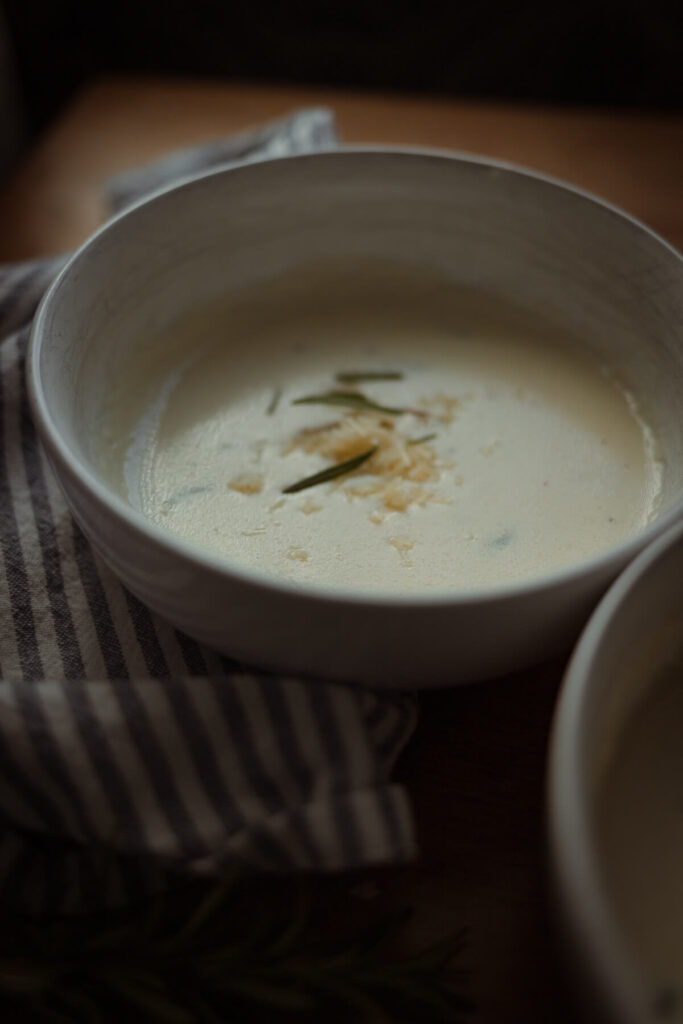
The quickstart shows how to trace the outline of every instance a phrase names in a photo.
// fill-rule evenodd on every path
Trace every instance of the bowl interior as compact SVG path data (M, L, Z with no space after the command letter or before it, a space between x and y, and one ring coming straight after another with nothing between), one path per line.
M683 312L683 271L680 258L654 235L608 207L544 179L501 166L425 153L344 151L278 160L213 174L155 198L117 219L85 246L54 287L39 322L40 350L33 369L48 418L65 456L84 473L105 480L94 444L110 384L133 348L156 336L190 309L300 266L329 260L396 261L447 277L460 287L474 288L537 313L575 335L637 397L643 416L655 429L666 466L660 514L681 503L683 492L683 421L678 412L683 379L683 349L678 340Z

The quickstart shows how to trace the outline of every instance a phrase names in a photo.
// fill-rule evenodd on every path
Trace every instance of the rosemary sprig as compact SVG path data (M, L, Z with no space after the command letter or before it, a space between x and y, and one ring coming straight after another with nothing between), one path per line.
M331 480L351 472L359 467L377 451L376 445L363 452L346 460L335 464L319 472L305 478L283 489L284 494L294 493Z
M408 413L423 417L428 414L421 410L406 408L385 406L375 402L360 392L350 392L334 390L323 394L305 396L293 401L293 405L318 404L349 407L369 411L374 411L392 415L402 415Z
M158 1022L162 1024L217 1024L227 1020L250 1024L276 1021L309 1024L325 1019L330 1024L358 1024L359 1020L388 1023L463 1024L473 1005L459 990L464 974L452 965L463 949L462 931L411 955L403 953L402 933L411 915L407 908L377 915L374 920L355 921L343 935L320 908L332 894L329 883L300 878L280 884L233 875L212 885L161 894L129 910L35 920L2 909L0 916L0 1019L10 1021L109 1024L123 1020Z
M407 445L416 445L428 442L437 437L436 433L431 433L406 441Z
M268 406L266 410L266 415L273 415L278 407L280 400L282 396L282 388L274 388L271 399Z
M336 373L335 379L341 383L348 384L352 384L369 381L389 381L402 380L404 376L402 372L398 371L345 371Z

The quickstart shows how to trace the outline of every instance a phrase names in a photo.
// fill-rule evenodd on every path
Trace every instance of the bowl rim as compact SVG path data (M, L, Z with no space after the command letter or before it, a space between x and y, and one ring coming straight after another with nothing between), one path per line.
M535 576L472 589L445 587L429 592L370 591L348 587L336 588L331 584L290 581L273 576L266 571L242 565L223 556L214 555L158 526L102 482L68 446L50 412L39 363L51 306L74 269L109 232L150 205L162 204L167 197L195 188L212 179L245 174L285 162L324 162L361 156L426 159L500 171L563 191L609 212L668 251L683 269L683 255L650 227L617 206L565 181L510 162L458 151L418 146L359 145L254 160L190 174L167 186L160 187L109 218L72 252L41 299L32 323L26 358L27 387L32 413L41 440L53 457L93 498L148 541L200 566L205 570L291 597L360 607L415 608L428 609L478 606L521 599L561 589L592 575L603 576L621 567L683 516L683 495L643 528L616 544L566 566Z
M585 753L587 727L590 722L591 695L600 684L591 680L593 667L609 635L617 626L621 609L628 603L644 578L669 556L672 549L683 545L683 522L679 522L645 548L618 577L597 605L579 639L565 671L554 713L549 740L546 779L547 837L557 908L573 939L572 951L579 951L592 978L620 1022L642 1024L650 993L643 973L610 911L609 901L601 884L596 840L590 819L590 787Z

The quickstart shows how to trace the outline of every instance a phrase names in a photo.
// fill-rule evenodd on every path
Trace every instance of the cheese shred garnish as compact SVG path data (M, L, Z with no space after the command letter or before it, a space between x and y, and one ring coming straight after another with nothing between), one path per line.
M296 450L318 455L335 463L346 461L371 448L377 449L372 458L357 471L365 477L362 482L355 483L347 477L337 483L350 499L375 496L385 508L391 511L404 511L412 505L424 506L427 502L442 501L433 490L424 485L438 483L444 465L438 459L433 446L426 441L418 444L412 443L410 437L401 433L390 418L379 413L364 411L349 411L338 420L315 427L303 428L283 445L283 454Z

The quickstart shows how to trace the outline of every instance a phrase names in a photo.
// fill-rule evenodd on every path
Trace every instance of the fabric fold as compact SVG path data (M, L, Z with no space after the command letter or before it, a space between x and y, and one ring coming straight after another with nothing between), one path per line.
M100 560L71 517L35 433L26 390L25 361L29 324L42 295L68 258L63 255L0 269L0 714L0 897L36 912L72 912L134 900L171 883L175 877L215 874L235 865L246 871L338 870L411 858L416 848L407 793L390 779L393 765L415 726L416 706L411 696L252 671L202 646L153 614L128 592ZM241 136L182 151L111 180L106 191L117 210L186 176L234 163L331 148L337 142L331 113L317 109L301 111Z

